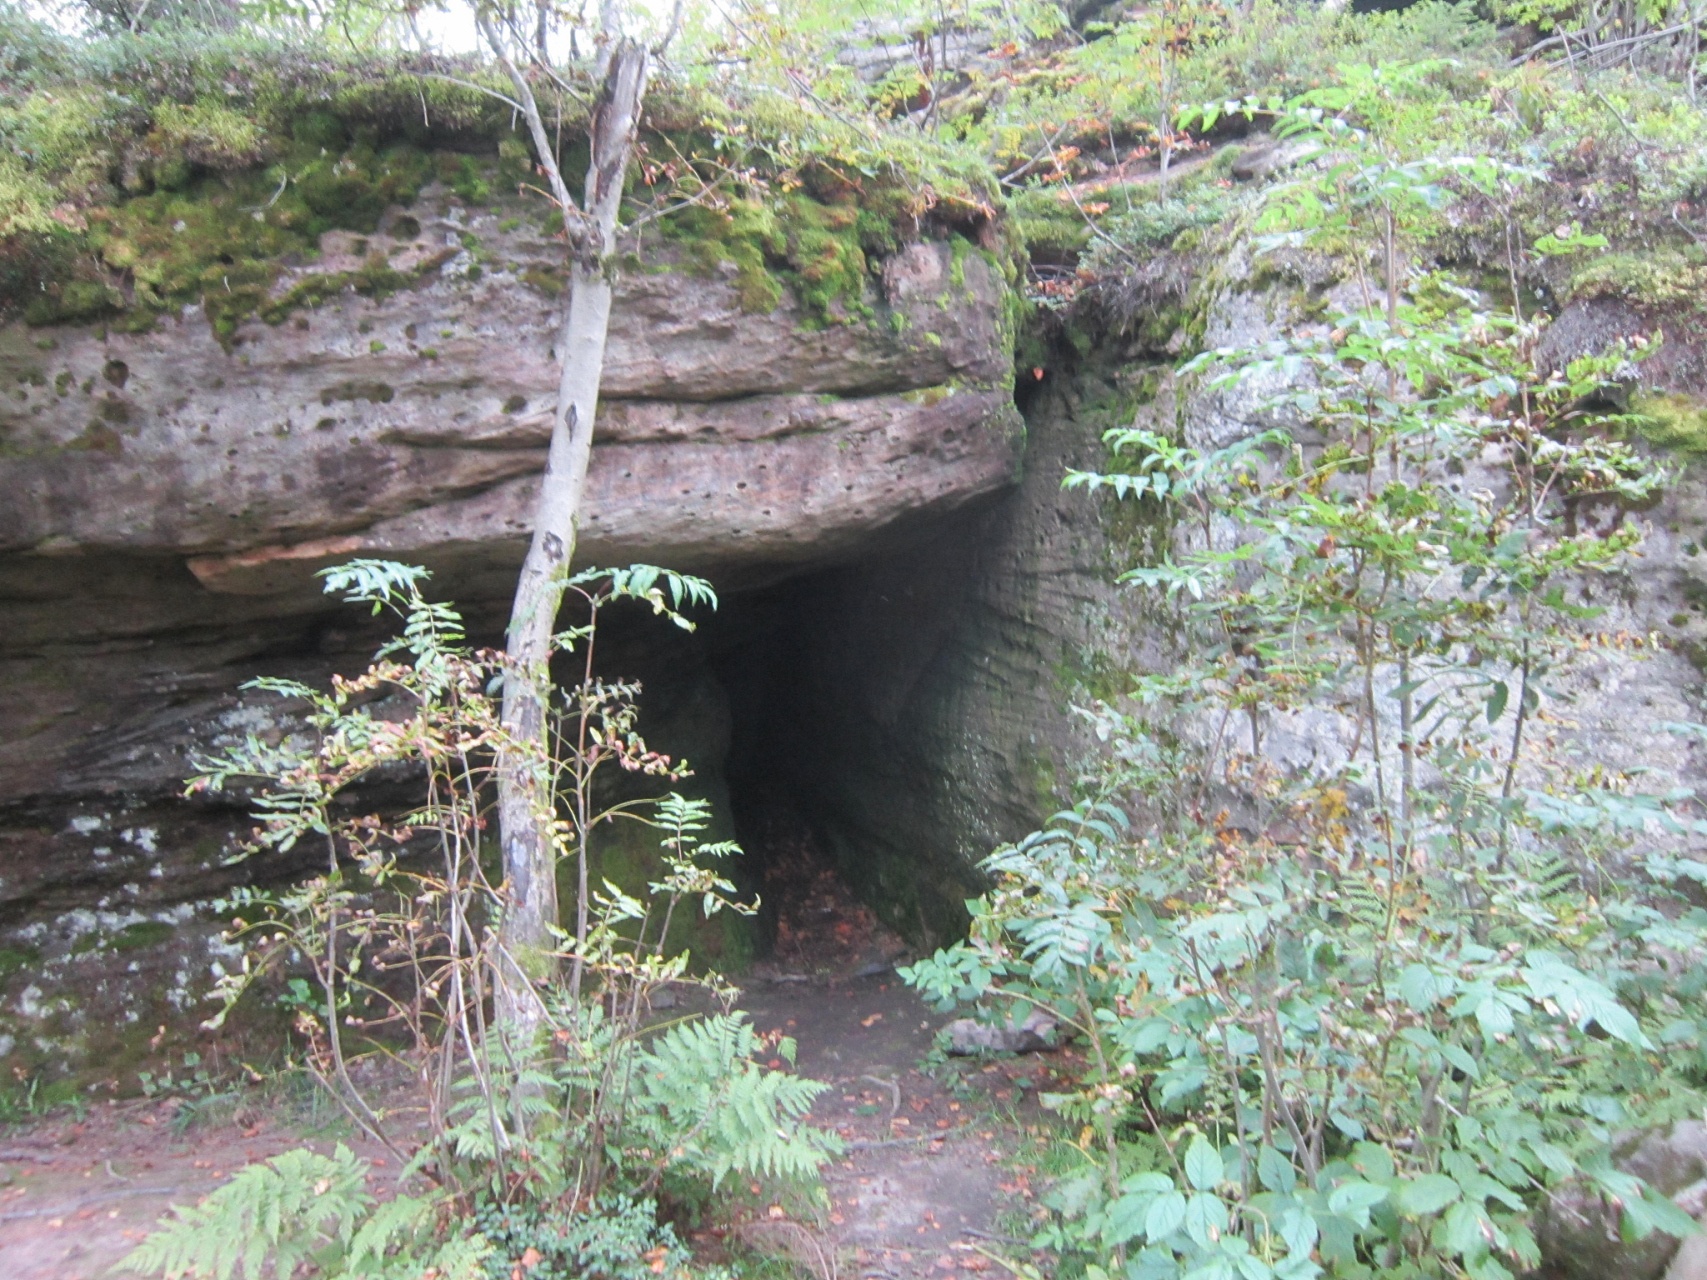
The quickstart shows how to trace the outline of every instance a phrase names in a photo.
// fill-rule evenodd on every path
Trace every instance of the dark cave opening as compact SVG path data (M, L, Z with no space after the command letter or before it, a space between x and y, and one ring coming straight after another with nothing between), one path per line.
M696 775L684 789L707 797L722 812L716 829L739 842L745 855L725 868L742 889L763 899L756 929L759 959L779 967L857 969L950 940L965 928L965 901L982 887L963 851L983 838L963 835L965 805L957 805L942 762L954 722L951 704L964 683L963 632L967 557L976 540L978 512L859 560L724 593L716 612L700 614L698 631L687 635L637 610L627 610L601 643L603 672L642 682L642 731L650 748L690 759Z
M858 842L834 838L840 814L824 775L829 755L821 738L862 717L857 692L845 681L826 680L837 665L824 642L827 610L837 598L839 570L796 575L757 589L722 593L717 611L697 614L698 630L687 635L633 609L613 615L601 631L599 669L608 677L640 680L641 729L649 748L689 761L694 773L678 789L713 801L713 835L734 838L744 853L721 868L760 909L755 921L756 960L778 973L801 975L869 966L901 948L893 933L881 925L857 876ZM861 768L856 760L842 762L843 771Z

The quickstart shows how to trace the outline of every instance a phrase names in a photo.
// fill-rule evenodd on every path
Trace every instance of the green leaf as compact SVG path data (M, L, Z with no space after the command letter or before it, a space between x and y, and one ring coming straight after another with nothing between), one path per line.
M1350 1217L1360 1223L1367 1221L1367 1210L1387 1199L1389 1192L1387 1187L1373 1184L1360 1179L1349 1179L1335 1187L1328 1197L1328 1207L1331 1213Z
M1202 1248L1208 1249L1226 1232L1229 1218L1227 1207L1219 1197L1209 1192L1197 1192L1188 1199L1184 1221L1184 1226L1188 1236Z
M1418 1217L1438 1212L1459 1199L1461 1193L1458 1184L1451 1178L1443 1174L1427 1174L1401 1185L1395 1198L1395 1204L1400 1213L1406 1216Z
M1673 1236L1682 1237L1698 1234L1701 1228L1694 1218L1654 1188L1649 1186L1644 1188L1641 1201L1626 1205L1626 1213L1634 1220L1643 1220L1648 1228L1643 1234L1656 1230Z
M1429 1009L1442 997L1451 993L1451 979L1443 975L1439 975L1425 965L1413 964L1406 966L1399 975L1399 992L1413 1011L1421 1013Z
M1185 1155L1184 1164L1186 1175L1192 1186L1199 1191L1211 1191L1224 1180L1224 1167L1220 1155L1207 1138L1200 1134L1195 1136Z
M1391 1152L1379 1143L1369 1142L1357 1142L1353 1147L1350 1159L1353 1166L1366 1180L1378 1185L1390 1183L1395 1175L1395 1166Z
M1260 1147L1257 1164L1258 1176L1264 1187L1271 1191L1288 1195L1295 1189L1297 1181L1296 1169L1289 1159L1272 1146L1266 1145Z
M1174 1190L1157 1197L1147 1213L1145 1223L1145 1235L1151 1243L1160 1243L1179 1229L1184 1222L1187 1208L1186 1196L1181 1192Z
M1455 1044L1442 1042L1440 1049L1443 1057L1456 1069L1472 1079L1480 1079L1479 1067L1475 1059L1463 1048Z
M1496 681L1486 702L1485 712L1488 723L1493 723L1499 719L1506 708L1510 690L1504 681Z

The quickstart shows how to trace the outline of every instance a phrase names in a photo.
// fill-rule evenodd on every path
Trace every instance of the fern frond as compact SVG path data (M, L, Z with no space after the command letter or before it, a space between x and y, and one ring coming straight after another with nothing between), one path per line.
M828 1085L766 1068L751 1059L761 1042L744 1015L736 1012L673 1027L655 1040L636 1061L640 1120L656 1127L659 1146L672 1151L676 1161L710 1177L714 1186L732 1172L794 1180L810 1179L841 1147L839 1138L804 1123L813 1101Z
M246 1168L196 1206L180 1207L119 1264L122 1268L168 1278L194 1277L198 1280L229 1280L239 1273L247 1280L257 1280L270 1258L277 1280L288 1280L297 1266L330 1244L347 1245L374 1201L363 1184L367 1166L341 1144L330 1158L307 1150L290 1151Z

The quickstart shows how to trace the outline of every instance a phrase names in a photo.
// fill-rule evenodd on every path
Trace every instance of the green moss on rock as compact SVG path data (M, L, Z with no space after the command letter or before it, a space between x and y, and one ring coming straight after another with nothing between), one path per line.
M1633 398L1632 411L1642 419L1639 429L1641 435L1653 444L1693 458L1707 457L1707 403L1697 398L1678 394L1643 394Z
M1617 252L1591 256L1572 274L1568 295L1574 299L1614 296L1647 307L1696 310L1707 309L1707 252L1693 245L1688 248L1655 248L1637 252Z

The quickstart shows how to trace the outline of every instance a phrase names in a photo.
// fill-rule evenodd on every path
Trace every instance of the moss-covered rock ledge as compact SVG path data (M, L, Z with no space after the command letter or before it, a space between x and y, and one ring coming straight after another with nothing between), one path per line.
M429 63L360 67L231 44L191 57L164 43L144 58L135 43L105 78L43 55L1 91L0 269L0 596L8 622L0 644L0 981L0 1060L58 1071L122 1067L128 1056L191 1034L224 953L214 901L234 882L299 873L284 863L225 865L248 823L243 811L178 798L194 756L251 733L276 741L295 731L289 708L238 687L261 673L318 680L361 665L377 637L319 595L313 569L361 553L424 563L485 628L514 585L553 411L564 254L550 210L523 187L532 159L501 107L442 78L474 71ZM588 563L645 560L709 574L725 591L856 558L1015 482L1024 438L1012 401L1013 263L990 193L932 154L871 170L784 148L757 120L711 119L720 108L665 86L650 121L649 152L710 150L742 174L699 203L649 221L624 245L581 556ZM659 748L693 756L708 793L721 788L716 716L668 712L649 733ZM661 671L660 705L695 706L700 677ZM636 214L657 196L635 170Z

